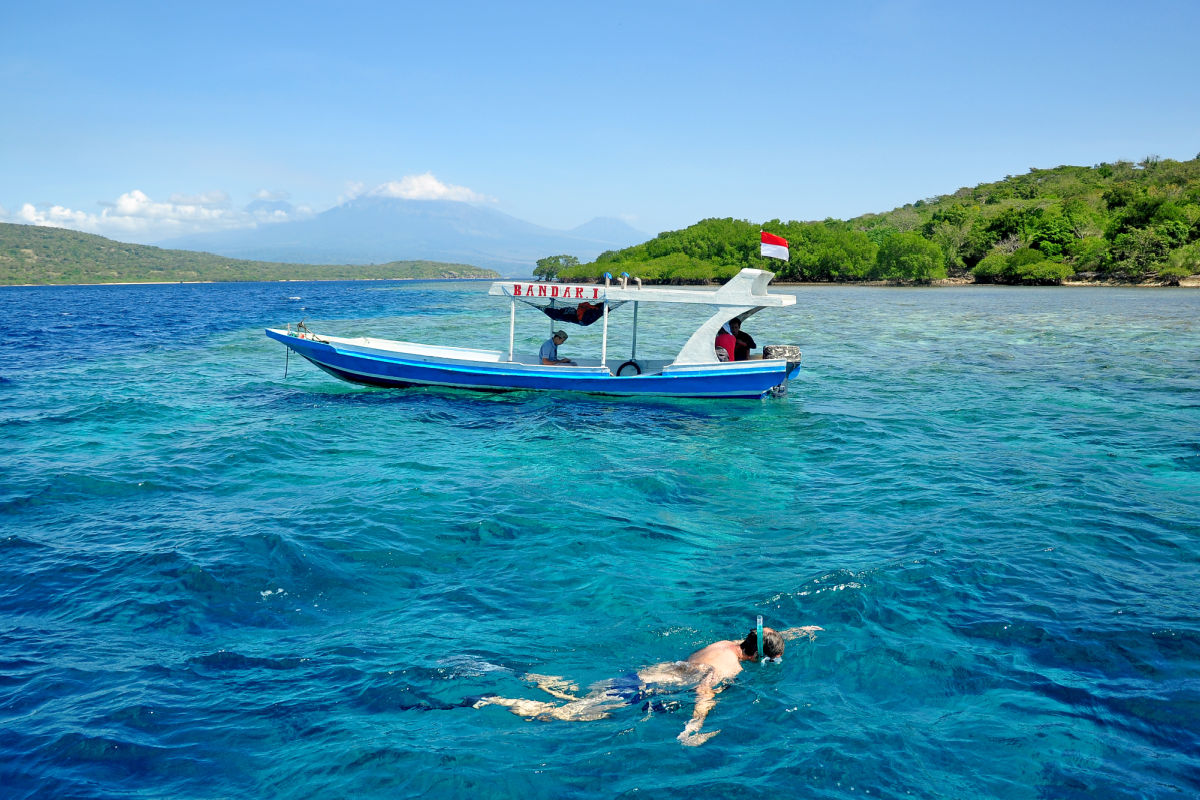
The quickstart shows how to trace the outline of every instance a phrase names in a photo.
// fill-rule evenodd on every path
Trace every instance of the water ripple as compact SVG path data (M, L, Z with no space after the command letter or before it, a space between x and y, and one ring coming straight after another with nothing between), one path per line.
M987 288L942 291L805 288L792 312L753 318L756 340L801 343L807 368L787 399L750 403L592 399L529 393L478 395L447 390L379 391L350 386L291 359L260 332L304 314L321 330L496 347L508 331L478 284L328 284L10 289L0 333L7 355L0 387L0 753L5 797L115 797L690 796L708 790L832 797L1176 797L1200 793L1200 630L1193 601L1200 588L1200 294L1184 292L1073 292ZM695 751L674 741L691 711L688 696L620 709L591 724L528 722L498 707L470 708L484 694L547 700L526 674L554 675L587 686L746 631L760 612L773 627L820 624L818 639L790 641L783 665L751 668L720 694L709 725L722 733ZM668 310L639 330L639 353L668 356L682 344L686 313ZM571 339L574 354L598 347L598 333L587 329ZM531 322L517 346L537 348L545 329ZM610 348L628 348L628 330L616 319ZM163 307L179 309L171 327L157 317Z

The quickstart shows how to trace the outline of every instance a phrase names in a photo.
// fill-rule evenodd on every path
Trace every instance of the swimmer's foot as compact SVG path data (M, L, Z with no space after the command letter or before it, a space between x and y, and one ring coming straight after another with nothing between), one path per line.
M685 746L697 746L706 742L719 733L719 730L703 733L699 732L704 722L693 717L685 726L682 732L675 738Z
M706 742L718 734L721 730L717 730L703 733L694 733L686 731L677 736L677 740L685 746L698 746Z
M492 696L485 696L476 699L471 703L469 698L465 703L470 702L470 708L479 709L492 704L499 698Z

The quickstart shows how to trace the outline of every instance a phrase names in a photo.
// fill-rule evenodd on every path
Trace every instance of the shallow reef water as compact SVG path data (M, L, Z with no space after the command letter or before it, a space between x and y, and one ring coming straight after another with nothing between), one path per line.
M0 288L0 795L13 798L434 797L690 797L724 791L801 798L1182 798L1200 793L1200 291L1115 289L787 287L799 304L752 317L745 326L759 344L798 343L806 366L785 397L756 401L627 400L550 394L368 389L339 382L265 338L262 328L300 320L321 332L506 348L508 309L486 295L487 283L341 282ZM679 659L712 640L744 636L760 613L771 626L821 625L816 641L791 641L782 665L751 666L721 693L705 727L721 733L696 749L675 741L690 712L689 700L621 708L597 722L530 721L471 701L486 694L549 700L526 675L556 675L583 687L649 664ZM639 316L638 353L669 358L694 327L687 314L643 308ZM551 323L526 308L518 315L517 346L534 352ZM573 332L563 354L599 351L599 325ZM629 349L629 314L615 312L610 348Z

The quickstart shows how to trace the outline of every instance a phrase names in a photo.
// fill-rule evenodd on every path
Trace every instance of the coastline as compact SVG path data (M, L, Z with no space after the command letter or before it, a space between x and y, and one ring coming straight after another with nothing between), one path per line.
M182 285L252 283L298 283L321 282L383 282L406 281L420 282L483 281L503 280L505 278L487 277L426 278L414 277L412 278L332 278L245 280L219 281L215 280L163 281L134 281L71 283L40 283L0 284L0 288L13 287L64 287Z
M1023 284L983 283L977 282L969 278L949 278L934 281L926 285L880 281L772 281L771 286L789 286L797 287L812 286L855 286L885 288L911 288L920 286L924 288L943 288L969 286L1019 287ZM1058 284L1036 285L1041 288L1200 288L1200 274L1179 281L1178 285L1156 281L1139 282L1099 281L1063 281Z
M189 285L228 283L298 283L321 282L388 282L401 281L424 282L527 280L519 276L496 277L410 278L325 278L224 281L212 280L165 281L126 281L75 283L39 283L1 284L0 288L9 287L49 287ZM1099 281L1063 281L1058 284L1049 284L1042 288L1200 288L1200 275L1194 275L1180 281L1177 285L1156 281L1139 282ZM772 286L785 287L832 286L852 286L886 288L911 288L921 285L878 281L772 281ZM970 286L1020 286L1020 284L1003 284L979 283L969 278L948 278L933 281L921 288L940 288ZM711 286L720 284L700 284Z

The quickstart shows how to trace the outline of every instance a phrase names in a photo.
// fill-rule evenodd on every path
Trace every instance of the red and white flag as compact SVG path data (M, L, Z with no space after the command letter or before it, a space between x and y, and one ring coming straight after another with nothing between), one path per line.
M761 256L780 259L785 261L789 260L789 253L787 240L779 236L774 235L765 231L761 231Z

